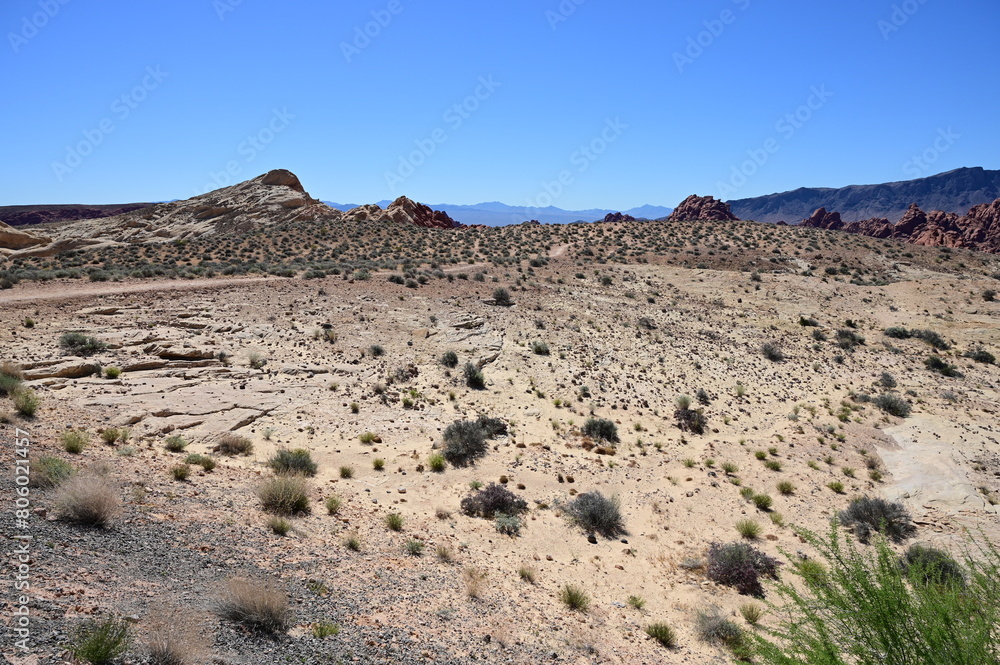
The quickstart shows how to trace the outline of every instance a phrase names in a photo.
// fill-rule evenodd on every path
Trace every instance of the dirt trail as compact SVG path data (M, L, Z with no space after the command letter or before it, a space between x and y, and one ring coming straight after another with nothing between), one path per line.
M222 278L187 280L143 281L131 281L95 284L91 283L24 283L12 289L0 292L0 307L9 304L50 300L91 298L96 296L159 291L186 291L221 288L233 285L245 285L270 281L276 281L280 278L268 277L255 278Z

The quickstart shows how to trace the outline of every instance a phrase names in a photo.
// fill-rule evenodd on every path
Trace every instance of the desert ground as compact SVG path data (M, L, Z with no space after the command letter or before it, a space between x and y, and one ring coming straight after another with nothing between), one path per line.
M142 662L141 641L164 626L157 617L171 607L200 657L219 663L731 663L729 651L697 639L694 617L713 608L744 626L739 607L754 600L707 579L703 564L710 544L744 540L734 525L752 519L761 529L751 544L782 561L811 552L795 528L823 532L854 496L884 497L904 503L919 528L913 541L954 549L968 528L1000 541L1000 369L965 355L974 349L1000 353L1000 304L982 295L998 286L999 262L991 255L908 246L816 230L766 228L740 222L732 227L754 246L710 235L710 223L677 232L674 246L662 225L606 225L606 231L525 225L511 230L414 230L413 256L435 255L389 270L395 229L341 243L342 256L384 244L380 266L311 276L233 275L68 280L22 281L0 292L0 359L17 366L40 400L34 416L18 414L10 397L0 397L8 459L16 427L28 434L31 458L56 457L112 483L123 508L106 528L84 527L63 518L57 487L32 489L31 624L35 661L4 647L10 663L62 663L75 624L92 617L129 616L138 639L130 662ZM220 587L234 576L271 584L288 593L294 617L287 633L267 637L214 613ZM278 536L257 491L274 474L267 462L281 449L308 449L319 470L309 481L309 513L291 516L289 532ZM489 440L488 453L466 466L431 467L449 424L481 417L502 419L508 431ZM502 534L491 520L464 515L459 504L479 484L500 483L528 502L519 535ZM593 537L567 517L573 497L593 491L618 499L626 534ZM707 420L703 433L680 430L674 410L684 394ZM74 331L107 343L90 356L72 355L58 341ZM152 262L199 255L207 241L157 246ZM890 327L935 331L948 348L884 335ZM596 441L582 432L591 417L615 422L619 442ZM212 457L217 466L178 480L173 470L192 454ZM677 632L677 647L667 649L643 631L652 622L666 622ZM871 400L888 392L913 408L906 419L886 413ZM215 448L229 434L253 443L248 455L224 455ZM585 591L590 607L573 611L559 597L567 584ZM69 429L86 433L82 452L66 452L62 438ZM462 373L466 362L481 370L486 385L471 389ZM924 366L934 353L955 369L948 377ZM745 487L774 499L765 510L743 496ZM496 288L508 290L512 305L494 303ZM176 453L164 446L176 434L187 444ZM14 475L3 478L4 497L14 496ZM334 635L316 637L318 624L338 626ZM516 248L499 261L489 257L504 245ZM389 514L401 516L401 530L387 528ZM93 265L116 263L121 255L103 255ZM12 511L3 511L6 532L14 531ZM441 364L446 352L457 354L457 367ZM324 505L330 496L341 500L334 515Z

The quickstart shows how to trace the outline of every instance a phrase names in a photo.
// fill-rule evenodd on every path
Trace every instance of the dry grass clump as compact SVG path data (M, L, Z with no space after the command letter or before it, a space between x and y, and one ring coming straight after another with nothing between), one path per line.
M61 484L55 503L57 512L65 519L84 525L106 528L121 511L121 502L116 488L111 480L103 476L87 473L70 477Z
M247 438L243 436L227 433L220 438L213 449L214 451L227 456L248 455L253 451L253 443Z
M264 510L279 515L290 515L306 513L310 513L309 496L309 484L307 480L299 476L293 476L282 475L268 479L258 489L257 493Z
M159 609L148 618L145 624L145 650L149 657L150 665L191 665L204 661L211 650L211 641L201 627L197 618L192 617L190 613L176 608Z
M271 633L286 632L291 623L292 615L289 606L287 594L273 583L255 581L239 578L231 578L225 582L217 598L215 610L218 615L256 631Z

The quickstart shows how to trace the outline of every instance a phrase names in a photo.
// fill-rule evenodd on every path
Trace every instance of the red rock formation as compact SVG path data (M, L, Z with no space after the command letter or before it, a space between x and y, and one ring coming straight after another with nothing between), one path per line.
M684 200L673 212L668 218L668 221L686 221L715 220L738 221L737 217L732 213L728 204L711 196L705 197L700 197L696 195L691 195Z
M961 217L953 213L938 211L926 213L915 204L911 204L898 222L894 225L884 218L875 218L843 224L838 213L828 213L823 207L816 211L811 218L801 221L802 226L842 231L878 238L890 238L924 246L940 246L970 249L1000 254L1000 198L990 203L973 206L966 215Z
M630 215L619 212L608 213L600 223L606 223L627 222L636 221L636 218Z
M800 225L805 227L826 229L829 230L839 230L843 229L845 225L842 220L839 212L828 212L823 206L814 212L811 217L802 221Z
M462 224L453 220L445 211L435 211L426 205L411 200L404 196L398 198L385 209L385 217L398 222L410 223L420 227L444 229L450 229L465 228Z

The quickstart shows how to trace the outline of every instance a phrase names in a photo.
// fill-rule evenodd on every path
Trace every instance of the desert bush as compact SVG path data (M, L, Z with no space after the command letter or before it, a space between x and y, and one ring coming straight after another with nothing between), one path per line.
M374 458L372 461L373 470L378 471L383 471L385 467L385 460L381 458Z
M550 355L550 350L548 345L544 342L540 341L537 341L532 343L531 349L534 354L547 356Z
M654 639L663 646L669 648L675 647L677 643L677 638L675 630L667 624L662 622L658 622L647 625L644 630L648 636Z
M166 450L177 453L182 452L189 444L181 434L176 434L169 436L165 439L164 446Z
M172 608L155 611L148 619L143 622L146 628L144 637L145 649L149 657L149 665L193 665L204 661L211 648L211 640L201 631L199 626L188 612Z
M991 353L983 349L977 349L966 352L964 355L976 362L991 365L996 364L996 357Z
M492 417L481 416L474 422L484 431L486 438L492 438L508 434L508 426L506 422L501 419Z
M14 390L11 396L16 410L21 415L27 418L34 417L40 404L40 400L36 392L32 389L21 386Z
M784 352L778 343L770 340L762 345L760 351L765 358L773 362L779 362L784 360L785 358Z
M81 453L89 441L89 437L86 432L79 430L67 430L59 434L64 450L72 454L77 454Z
M83 525L103 528L107 528L120 512L121 504L116 488L110 480L102 476L88 473L75 475L64 481L59 487L55 503L57 513L63 518Z
M249 455L253 450L253 443L246 437L230 433L226 433L220 438L212 450L226 456Z
M455 466L466 466L472 463L477 459L485 455L487 451L486 434L481 426L476 421L454 421L445 430L443 436L444 443L443 454L446 460Z
M589 609L590 603L590 599L588 595L581 587L575 585L567 584L561 588L559 595L559 599L570 609L574 611L585 612Z
M222 617L245 626L251 630L269 633L283 633L290 627L292 619L287 594L274 584L234 578L226 581L221 590L216 601L215 610Z
M890 389L897 387L897 382L893 375L887 372L883 372L880 378L879 383L883 388Z
M23 373L17 365L6 361L0 364L0 396L5 395L12 394L18 390L24 378Z
M769 495L754 493L750 499L759 510L766 511L770 510L773 502L771 497Z
M103 351L108 347L106 343L93 336L88 336L78 332L69 332L62 335L59 340L59 345L67 354L87 357Z
M933 547L919 544L915 544L908 547L901 558L901 564L905 575L912 583L919 584L948 585L958 588L965 587L965 576L961 565L951 555L944 551Z
M840 481L832 481L827 483L827 487L833 491L838 494L844 494L844 484Z
M875 405L890 415L896 416L900 418L904 418L910 415L910 403L895 393L883 393L875 398Z
M888 337L896 339L908 339L912 336L910 331L907 328L899 326L892 326L894 327L889 327L884 330L884 334Z
M916 528L908 512L901 503L887 501L880 498L861 497L851 501L847 509L839 512L838 518L843 525L853 527L856 535L861 542L868 542L873 531L884 535L894 542L902 542L916 533Z
M937 350L946 350L950 349L950 344L946 342L940 334L934 331L925 329L921 330L915 329L910 331L911 336L921 340L928 344Z
M840 329L836 331L837 343L840 348L851 351L856 347L865 344L865 338L854 331L849 329Z
M339 625L326 621L321 621L312 625L311 631L313 636L319 639L324 639L327 637L339 635L341 629Z
M319 466L311 457L310 451L300 448L295 450L280 449L267 462L268 466L277 474L293 474L311 477L316 475Z
M369 353L372 357L379 357L384 356L385 352L384 348L380 345L376 344L371 344L368 349Z
M799 325L803 327L815 327L819 326L819 322L815 319L810 317L800 316L799 319Z
M325 500L324 504L327 510L328 514L333 515L338 513L342 505L342 499L338 496L330 496Z
M339 467L339 474L340 478L345 479L349 479L353 478L354 474L354 468L350 466L345 465Z
M435 453L429 456L428 461L428 467L433 472L440 473L446 470L446 460L443 455Z
M417 557L422 556L425 545L422 541L415 539L410 539L405 544L404 548L407 554Z
M62 459L50 456L43 456L32 463L29 484L34 487L47 488L57 486L72 476L74 472L73 465Z
M677 408L674 413L678 426L682 431L686 431L698 434L703 434L707 425L707 421L702 409ZM678 403L682 403L679 398Z
M699 611L696 618L695 627L696 633L701 640L710 644L727 647L731 649L735 649L743 645L746 639L746 635L742 628L730 620L722 616L718 609L713 609L706 611Z
M791 495L795 492L795 487L793 483L789 481L779 481L776 486L780 494L786 496Z
M491 483L461 500L460 507L463 513L470 516L491 519L500 513L511 515L516 515L526 511L528 507L527 502L503 486L495 483Z
M494 521L494 526L499 533L513 537L518 537L523 526L523 522L520 516L516 515L510 515L503 513L498 513Z
M712 543L708 553L707 577L717 583L736 588L740 594L761 597L765 595L760 580L761 576L777 579L778 561L746 543L737 542L726 544Z
M497 287L492 294L494 304L502 306L509 306L513 304L509 291L505 288L501 287Z
M581 428L584 435L592 438L609 442L616 443L620 441L616 425L612 420L590 417Z
M745 603L740 606L739 609L741 615L748 624L756 626L763 616L763 610L759 604L755 603Z
M109 618L101 620L87 620L77 627L67 650L77 659L95 665L105 665L113 661L126 653L132 642L132 631L130 623L124 618Z
M184 463L201 466L204 471L210 472L218 465L212 457L200 454L190 454L184 459Z
M169 471L172 477L176 480L181 481L185 481L190 477L191 469L190 465L183 463L171 467Z
M577 495L566 507L566 513L574 523L589 533L597 533L609 539L627 534L617 497L607 498L600 492L595 490Z
M955 366L946 362L940 357L936 355L930 355L925 361L925 367L929 370L936 372L947 377L960 377L961 375Z
M285 536L292 530L292 523L288 520L282 517L274 515L270 517L267 522L267 525L270 530L277 535Z
M747 519L736 521L736 529L741 536L749 540L755 540L760 536L761 528L757 522Z
M110 366L105 368L104 369L104 375L106 379L113 380L119 378L122 372L121 368L114 366Z
M265 511L280 515L290 515L306 513L310 513L309 494L309 483L304 477L293 475L279 475L265 481L258 487L257 494Z
M384 519L386 525L389 530L396 532L402 531L404 522L402 515L398 513L389 513Z
M458 364L459 360L457 354L453 351L447 351L442 355L441 360L442 365L448 368L455 368Z
M485 389L485 378L483 373L475 364L468 362L464 365L463 374L467 387L477 390L481 390Z
M803 588L790 584L777 584L775 590L782 601L774 627L754 636L756 659L765 665L787 665L791 663L873 665L915 663L941 665L975 665L1000 662L1000 642L995 638L1000 625L1000 551L991 543L973 542L957 573L967 580L965 588L947 584L907 583L908 568L901 564L886 540L880 538L872 548L861 548L840 536L835 526L825 538L805 531L800 533L818 552L829 568L821 583L810 583Z

